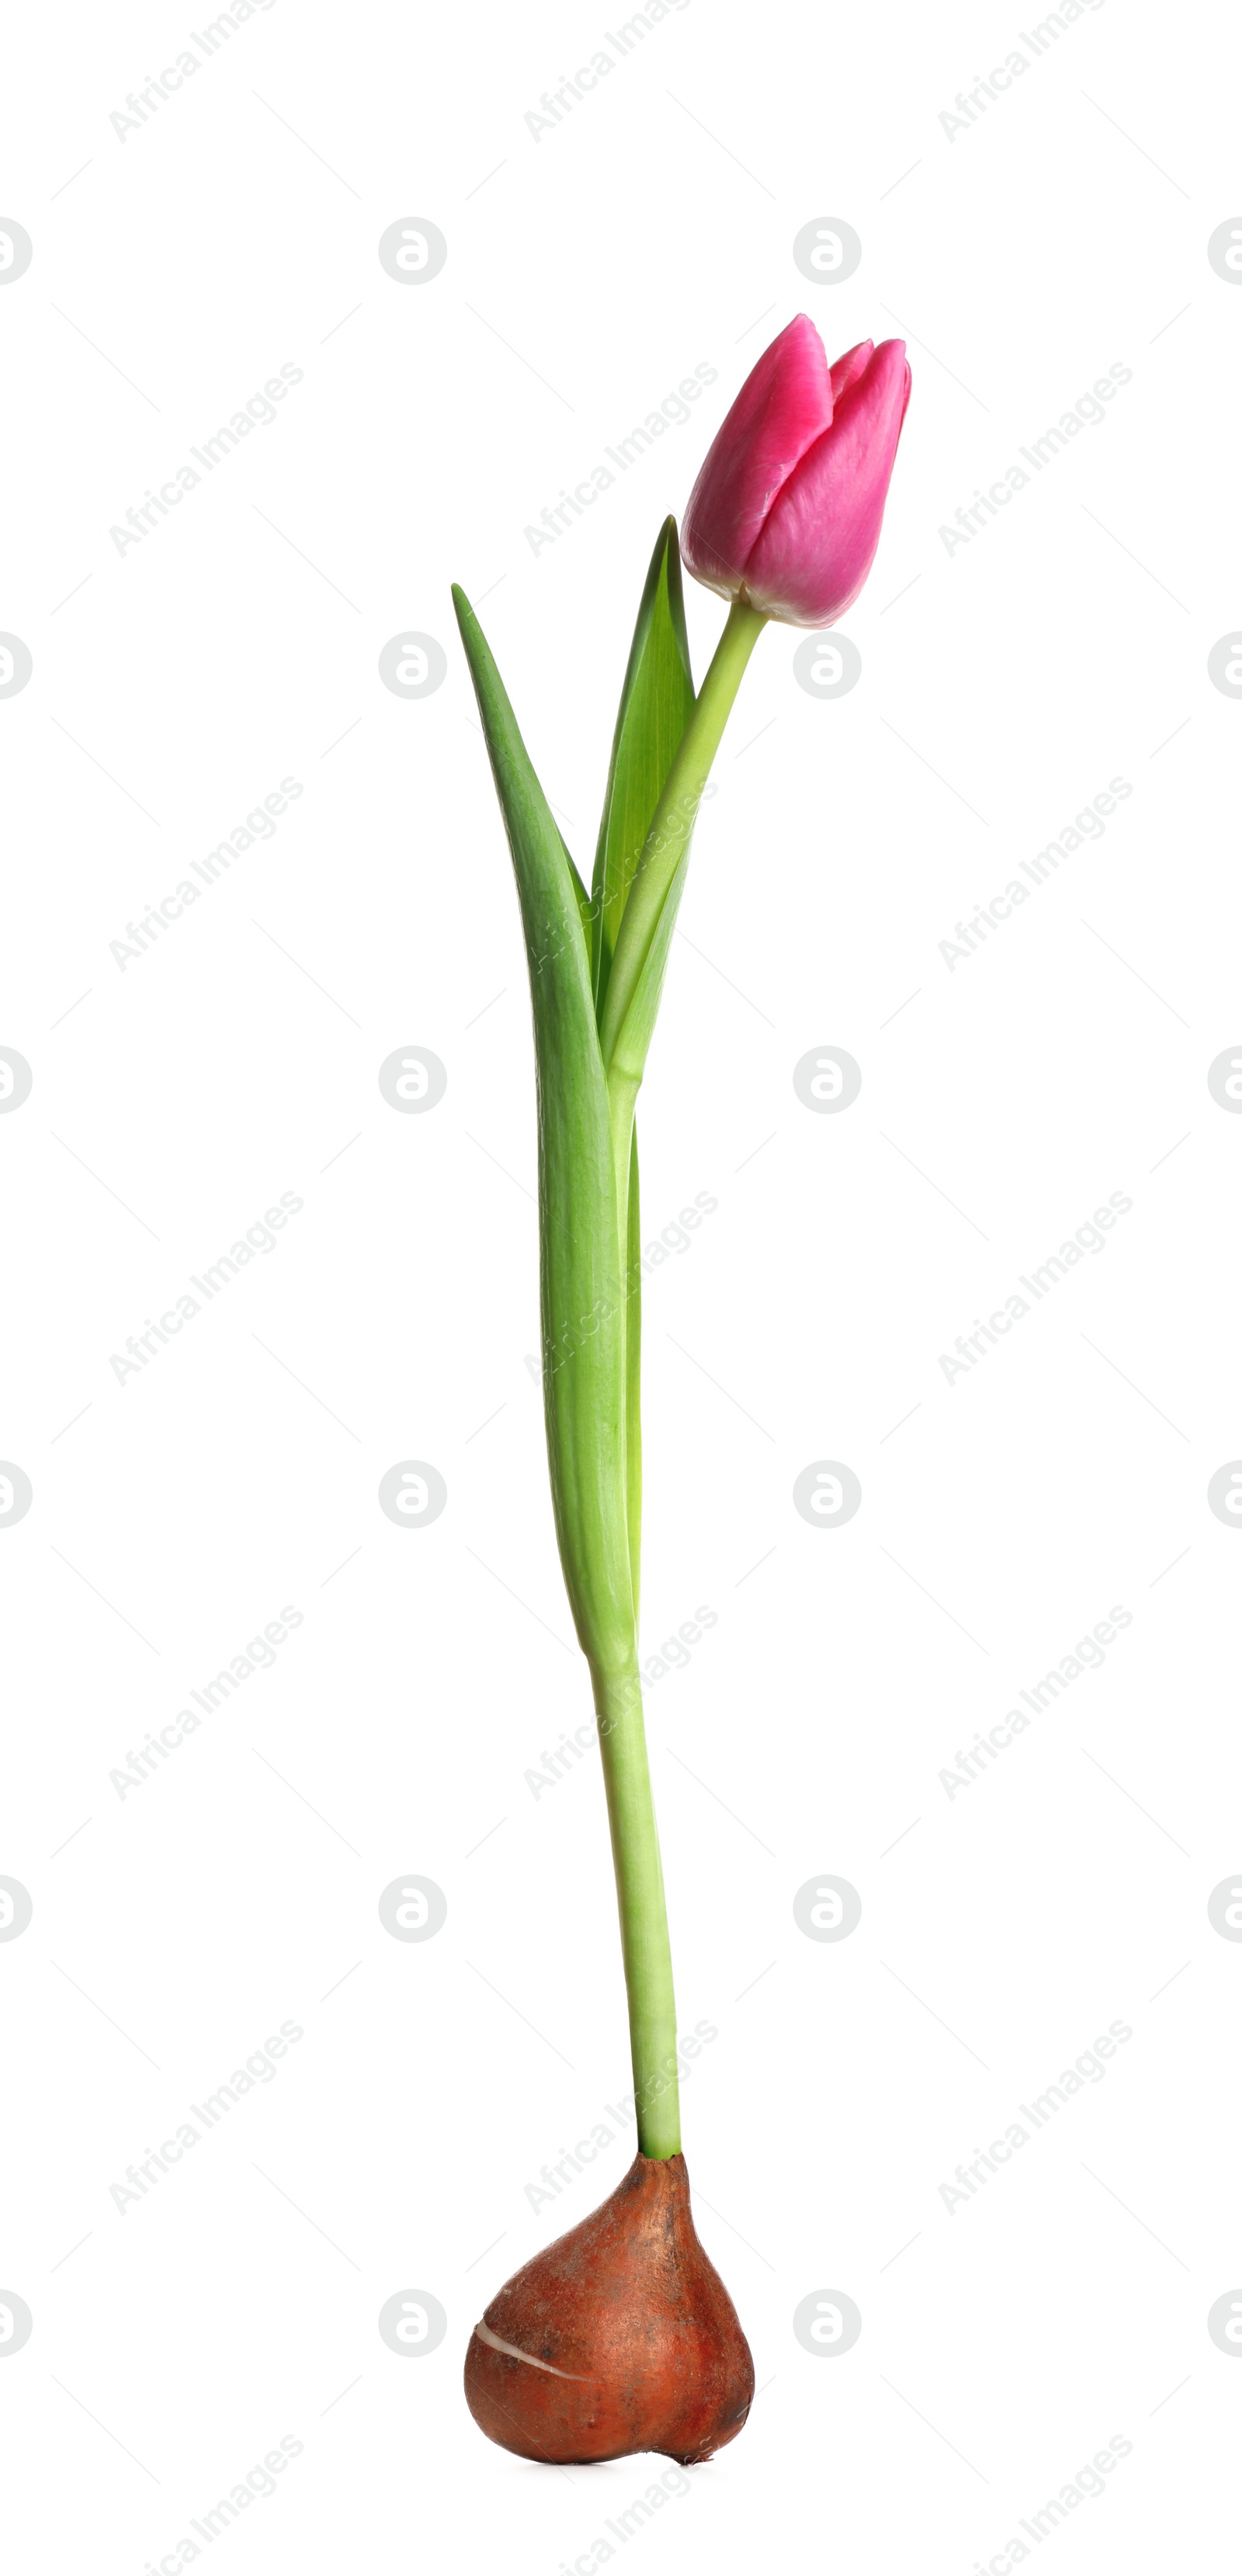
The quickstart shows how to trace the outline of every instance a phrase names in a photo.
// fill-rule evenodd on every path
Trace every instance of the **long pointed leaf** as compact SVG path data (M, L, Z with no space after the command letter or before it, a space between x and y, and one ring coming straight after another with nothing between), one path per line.
M617 1088L627 1087L636 1093L644 1073L648 1049L658 1013L672 939L689 865L690 843L688 838L675 874L668 890L635 991L616 1041L610 1076Z
M607 1091L598 1042L587 948L574 869L538 782L488 646L465 596L456 588L453 595L509 841L527 949L537 1064L543 1373L549 1463L558 1542L577 1633L596 1673L620 1670L633 1654L633 1606L625 1489L625 1319Z
M663 524L653 552L639 608L616 723L593 878L593 967L597 1012L602 1009L611 959L630 884L666 779L694 704L676 525L671 516Z
M632 1127L628 1191L625 1324L626 1446L627 1521L634 1619L637 1628L639 1614L642 1483L641 1402L640 1360L641 1348L641 1252L637 1131Z
M564 840L561 834L561 847L564 854L574 892L589 957L592 937L592 910L591 899Z
M640 601L615 728L594 871L590 912L592 971L597 1013L602 1010L612 955L630 886L659 798L694 705L676 524L669 516L657 537ZM636 1144L614 1118L613 1149L616 1160L618 1242L624 1246L627 1497L633 1601L638 1614L641 1507L640 1345L641 1319Z

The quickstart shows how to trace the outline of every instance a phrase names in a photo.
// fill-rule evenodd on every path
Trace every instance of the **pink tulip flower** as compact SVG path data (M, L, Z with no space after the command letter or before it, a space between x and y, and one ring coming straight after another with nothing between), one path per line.
M765 351L740 391L704 460L685 515L681 541L684 563L698 581L731 600L741 599L765 616L801 627L830 627L858 596L877 551L883 510L910 391L911 375L902 340L859 343L829 367L822 341L809 318L800 313Z

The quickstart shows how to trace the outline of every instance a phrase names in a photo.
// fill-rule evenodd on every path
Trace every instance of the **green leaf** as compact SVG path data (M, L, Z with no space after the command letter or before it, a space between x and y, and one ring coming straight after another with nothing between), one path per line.
M639 1612L642 1473L640 1354L641 1338L641 1248L637 1132L632 1125L630 1166L628 1179L625 1336L627 1521L634 1619L637 1628Z
M592 973L597 1015L602 1012L614 948L630 887L659 799L695 703L684 611L676 521L670 516L661 528L649 566L636 621L615 728L589 907ZM613 1140L617 1187L617 1235L624 1252L625 1285L626 1469L632 1587L637 1619L641 1506L641 1435L639 1413L639 1379L641 1279L638 1234L637 1149L622 1117L614 1115Z
M592 914L591 899L561 834L561 846L569 872L574 891L589 958L592 938Z
M608 1077L618 1093L629 1091L635 1097L645 1069L646 1058L659 1009L672 938L688 869L691 843L688 839L658 916L656 926L627 1013L616 1038Z
M510 846L527 950L537 1066L543 1379L550 1474L558 1543L577 1634L596 1675L623 1669L634 1653L634 1621L625 1482L625 1311L607 1091L598 1041L580 884L530 761L489 648L463 592L452 592Z
M629 890L661 793L695 703L686 630L676 521L670 516L662 527L651 560L639 608L616 723L593 878L592 958L597 1014L602 1011L612 954Z
M742 601L735 601L666 779L634 873L598 1015L602 1054L616 1098L640 1083L658 1004L697 811L742 674L767 619Z

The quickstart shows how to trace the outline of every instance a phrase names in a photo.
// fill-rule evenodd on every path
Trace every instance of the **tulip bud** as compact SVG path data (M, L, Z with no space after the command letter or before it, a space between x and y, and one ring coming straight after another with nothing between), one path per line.
M694 486L682 529L682 559L696 579L730 600L741 599L761 614L796 626L821 627L833 624L859 594L873 561L911 382L903 341L861 342L829 367L820 336L806 315L798 315L761 356L718 432Z

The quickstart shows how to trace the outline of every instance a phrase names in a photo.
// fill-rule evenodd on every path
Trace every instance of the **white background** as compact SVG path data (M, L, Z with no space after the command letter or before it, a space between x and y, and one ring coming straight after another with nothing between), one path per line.
M141 2576L286 2433L303 2454L212 2548L236 2570L604 2565L595 2543L666 2462L544 2472L487 2445L460 2394L468 2330L502 2278L620 2179L628 2140L536 2216L524 2191L628 2084L622 1983L596 1757L536 1800L523 1774L590 1713L554 1554L538 1393L533 1071L517 905L447 590L474 595L541 775L588 874L617 695L648 551L760 348L802 306L837 350L906 329L915 384L875 573L848 619L863 678L836 704L796 686L788 630L760 640L704 812L640 1118L647 1240L702 1190L719 1208L645 1287L645 1655L704 1603L718 1623L648 1699L682 2026L715 2025L684 2099L700 2226L751 2337L761 2393L745 2434L613 2553L642 2567L1005 2568L1010 2537L1115 2434L1133 2451L1042 2545L1068 2570L1198 2564L1224 2541L1242 2374L1206 2333L1208 2306L1242 2281L1235 1997L1242 1956L1209 1926L1207 1895L1237 1863L1237 1535L1207 1509L1208 1476L1239 1452L1237 1123L1208 1095L1207 1065L1239 1039L1235 704L1208 682L1207 654L1238 613L1236 291L1208 266L1207 236L1237 209L1237 43L1224 11L1099 6L951 140L939 115L1018 41L1008 10L685 6L537 142L523 116L618 23L582 6L470 14L276 0L122 142L108 117L188 41L175 8L75 9L9 27L3 194L35 257L1 297L8 499L0 625L29 644L34 677L0 708L7 786L1 1039L33 1066L31 1098L0 1123L7 1243L3 1452L31 1477L33 1508L2 1536L8 1753L2 1869L30 1888L34 1920L1 1954L8 2078L1 2281L30 2305L34 2334L0 2369L14 2564ZM717 382L579 525L535 556L523 530L701 361ZM289 1602L304 1621L265 1670L123 1800L108 1775ZM305 2036L198 2149L120 2216L108 2188L288 2018ZM1094 1670L952 1800L937 1775L1117 1603L1133 1622ZM278 1241L123 1386L108 1361L285 1191L305 1201ZM277 415L123 556L108 533L285 362L304 372ZM977 953L949 970L938 944L1117 775L1132 796ZM304 795L208 895L123 970L109 945L287 775ZM1107 2069L952 2216L937 2189L1117 2019L1133 2031ZM993 524L951 555L937 532L1115 363L1133 380ZM1131 1213L965 1378L937 1362L1115 1191ZM854 1466L864 1502L848 1529L811 1529L792 1509L794 1475L824 1456ZM438 1465L450 1499L434 1528L399 1530L377 1508L380 1474L410 1456ZM794 1061L826 1042L856 1055L864 1086L847 1115L812 1116L792 1091ZM838 1947L796 1929L794 1891L827 1870L860 1889L862 1924ZM448 1922L426 1945L391 1940L376 1901L406 1871L443 1886ZM445 645L444 686L407 704L376 673L403 620ZM388 1108L377 1067L408 1043L441 1055L448 1093L425 1117ZM440 226L448 263L414 291L380 268L378 236L406 214ZM414 2285L448 2312L438 2351L401 2360L376 2331L382 2301ZM792 237L822 214L855 226L863 261L837 288L798 275ZM858 2302L862 2338L835 2360L794 2339L795 2304L829 2286ZM700 675L723 611L695 590L688 615Z

